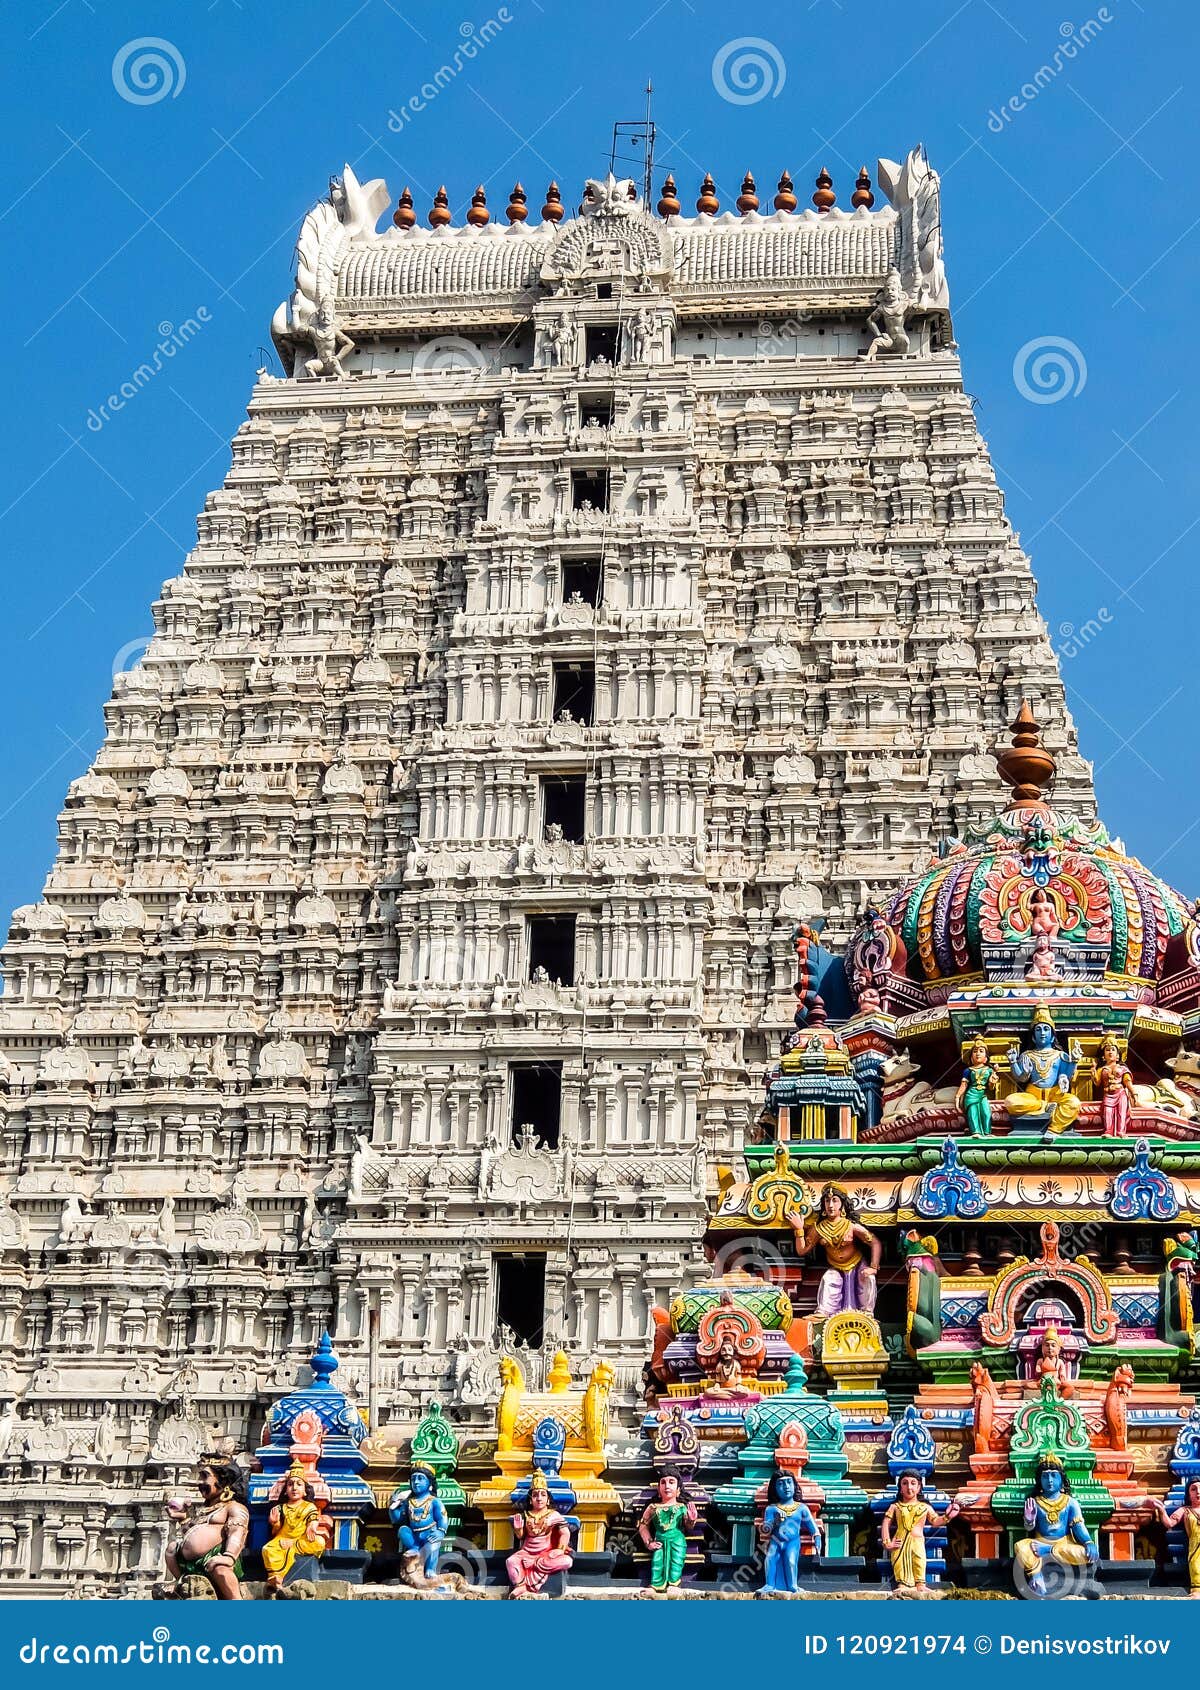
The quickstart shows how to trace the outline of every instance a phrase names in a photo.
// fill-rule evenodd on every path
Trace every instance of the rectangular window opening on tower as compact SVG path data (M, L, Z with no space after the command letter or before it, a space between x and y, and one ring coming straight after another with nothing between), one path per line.
M583 398L580 402L580 422L582 428L594 425L604 428L610 427L613 419L613 398L611 394L606 397Z
M577 511L587 508L596 511L607 511L609 507L609 472L572 471L572 508Z
M614 365L617 361L618 324L609 325L588 325L585 331L586 361L590 364L602 359Z
M583 774L544 776L541 781L543 837L549 839L559 838L572 843L582 842L585 836L586 798L586 778ZM556 834L552 833L552 829L561 830Z
M595 676L594 664L586 663L560 663L554 665L553 720L568 720L584 725L592 725L594 712Z
M504 1254L496 1253L493 1257L494 1270L496 1322L498 1327L510 1329L517 1340L531 1346L541 1346L545 1322L545 1256L521 1253Z
M565 604L578 599L594 607L600 603L602 583L602 563L600 558L581 558L562 562L562 599Z
M512 1141L519 1142L524 1127L531 1127L539 1142L546 1148L557 1149L560 1138L562 1063L540 1061L510 1064L511 1088L511 1108L510 1125Z
M575 942L576 916L572 915L530 916L528 920L528 975L531 980L536 978L539 970L544 970L550 981L569 986L575 985Z

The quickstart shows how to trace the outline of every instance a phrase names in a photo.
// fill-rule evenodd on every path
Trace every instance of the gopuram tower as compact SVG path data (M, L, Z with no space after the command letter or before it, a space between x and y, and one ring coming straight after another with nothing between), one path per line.
M992 750L1029 699L1059 765L1056 801L1088 817L1095 807L1032 581L963 385L943 267L939 179L920 148L838 199L824 171L807 206L786 174L761 204L752 178L727 210L707 177L688 216L669 177L655 209L625 180L589 181L575 213L552 184L538 216L518 186L499 218L479 191L461 228L440 191L423 227L406 189L391 219L387 186L345 172L302 224L295 290L272 324L284 375L260 372L223 486L208 496L184 571L163 586L145 659L116 682L96 763L69 788L43 898L13 914L0 1008L0 1589L50 1591L81 1570L145 1585L161 1564L160 1473L223 1438L252 1451L267 1410L330 1331L346 1385L378 1434L403 1434L435 1397L467 1428L489 1425L501 1355L516 1352L535 1384L556 1347L611 1364L617 1410L634 1408L653 1306L700 1273L707 1189L753 1131L762 1074L795 1010L793 932L800 918L844 943L873 896L998 807Z

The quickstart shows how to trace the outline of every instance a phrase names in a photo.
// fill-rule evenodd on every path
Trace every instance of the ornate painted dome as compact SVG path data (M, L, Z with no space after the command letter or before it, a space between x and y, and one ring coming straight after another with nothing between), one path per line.
M1011 804L982 832L943 848L925 870L895 893L881 915L875 911L855 940L851 958L852 976L859 990L884 968L931 985L985 978L1046 980L1112 977L1144 983L1158 982L1168 969L1168 948L1179 935L1194 959L1200 958L1200 937L1193 906L1113 842L1103 827L1054 810L1043 800L1041 788L1054 776L1054 760L1040 744L1038 727L1026 703L1014 727L1014 745L997 758L1000 774L1014 787Z

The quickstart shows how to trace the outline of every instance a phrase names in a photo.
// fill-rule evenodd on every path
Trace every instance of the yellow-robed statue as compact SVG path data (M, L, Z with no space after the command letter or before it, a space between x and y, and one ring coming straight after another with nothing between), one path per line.
M925 1498L921 1474L909 1468L898 1475L896 1500L888 1506L881 1523L881 1542L890 1559L895 1585L902 1590L923 1590L926 1586L927 1552L925 1540L926 1530L953 1519L960 1511L960 1504L952 1501L941 1515Z
M297 1460L286 1473L281 1501L268 1514L273 1537L263 1546L262 1557L267 1576L267 1589L278 1590L283 1586L298 1557L319 1557L323 1555L332 1537L332 1523L323 1517L314 1499L314 1493L303 1465Z

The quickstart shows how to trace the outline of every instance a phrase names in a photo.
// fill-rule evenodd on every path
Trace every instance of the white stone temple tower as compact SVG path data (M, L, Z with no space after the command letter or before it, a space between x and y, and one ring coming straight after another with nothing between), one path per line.
M1061 801L1088 814L1094 805L1033 583L962 385L941 255L939 181L919 149L838 208L827 187L801 212L786 176L770 212L747 183L737 211L721 212L706 182L696 216L682 217L670 182L655 214L625 181L590 182L577 216L551 191L539 222L515 192L505 222L490 221L480 194L463 229L439 203L422 229L407 197L380 234L388 190L346 172L301 230L296 290L272 326L286 375L262 374L183 573L164 585L146 658L116 685L95 766L70 788L43 900L13 914L0 1017L0 1594L50 1590L83 1567L143 1587L161 1563L161 1476L225 1434L244 1450L326 1326L376 1428L403 1432L434 1394L484 1426L502 1346L555 1344L612 1362L625 1408L635 1404L652 1308L694 1270L706 1191L755 1118L762 1067L794 1012L791 931L801 915L843 939L872 890L896 881L928 843L996 810L992 746L1028 697L1059 760Z

